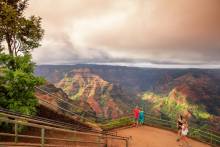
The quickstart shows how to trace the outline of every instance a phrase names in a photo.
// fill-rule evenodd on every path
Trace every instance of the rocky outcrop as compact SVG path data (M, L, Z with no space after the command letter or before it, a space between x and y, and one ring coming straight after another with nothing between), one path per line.
M36 87L35 95L37 98L39 102L38 110L38 114L36 115L51 119L69 123L74 125L76 126L80 126L80 128L100 130L100 128L95 124L90 122L96 121L95 120L95 112L87 105L83 108L77 105L77 103L69 99L65 92L60 88L56 88L53 84L47 83L40 87Z
M98 116L108 118L115 118L126 113L128 109L127 102L121 100L126 98L121 95L121 93L120 88L115 89L115 85L103 79L98 75L92 72L92 70L88 68L81 68L79 69L75 69L72 71L66 74L64 78L58 83L57 82L56 86L63 89L65 93L69 96L69 98L83 106L85 105L89 105L96 114Z

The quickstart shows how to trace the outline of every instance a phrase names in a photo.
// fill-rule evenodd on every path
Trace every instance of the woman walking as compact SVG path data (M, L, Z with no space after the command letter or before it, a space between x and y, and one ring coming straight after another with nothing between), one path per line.
M178 136L177 141L179 141L181 136L182 127L183 123L183 116L181 115L179 115L179 117L177 121L177 122Z
M190 146L187 140L187 137L186 137L188 133L188 124L186 120L184 119L183 121L181 133L180 142L183 142L179 145L181 146L185 146L190 147Z

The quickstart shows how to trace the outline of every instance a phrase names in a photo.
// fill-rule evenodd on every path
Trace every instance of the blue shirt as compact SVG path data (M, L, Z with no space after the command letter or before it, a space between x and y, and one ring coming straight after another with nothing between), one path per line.
M139 114L139 118L143 119L144 117L144 111L140 111Z

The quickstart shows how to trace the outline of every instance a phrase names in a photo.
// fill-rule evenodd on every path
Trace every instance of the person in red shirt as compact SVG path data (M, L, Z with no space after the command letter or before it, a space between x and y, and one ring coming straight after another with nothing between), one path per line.
M138 106L136 106L133 111L134 115L135 124L133 124L137 127L138 127L138 123L140 110Z

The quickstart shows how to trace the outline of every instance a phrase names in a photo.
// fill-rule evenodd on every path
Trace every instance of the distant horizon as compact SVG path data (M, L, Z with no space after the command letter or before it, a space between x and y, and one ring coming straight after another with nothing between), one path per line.
M69 66L86 65L90 65L103 66L107 66L122 67L141 68L164 69L220 69L220 65L212 65L214 66L207 65L210 67L208 67L204 65L168 65L156 64L158 65L152 64L146 64L140 63L142 64L134 63L78 63L74 64L66 63L61 64L57 63L47 63L43 64L35 64L38 66L61 66L59 65Z

